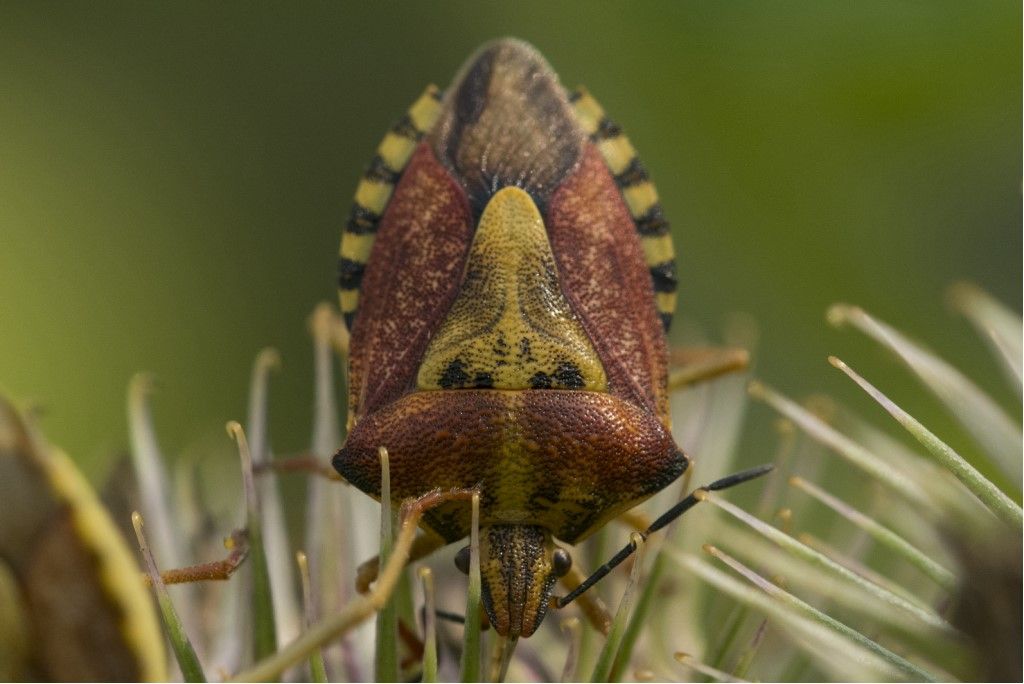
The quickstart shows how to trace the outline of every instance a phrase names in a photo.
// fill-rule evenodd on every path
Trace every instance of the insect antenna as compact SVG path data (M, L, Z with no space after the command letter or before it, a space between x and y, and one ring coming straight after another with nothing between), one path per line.
M644 531L639 534L645 541L649 535L663 528L701 501L698 492L719 491L755 479L768 473L774 468L774 464L767 464L727 476L696 489L659 517ZM603 578L614 568L629 557L637 549L632 540L609 560L566 596L557 599L556 606L560 609L567 605Z
M437 620L441 620L455 624L464 625L466 621L465 615L458 613L441 609L434 609L433 614ZM425 605L420 610L420 619L421 623L425 622L426 615L427 611Z

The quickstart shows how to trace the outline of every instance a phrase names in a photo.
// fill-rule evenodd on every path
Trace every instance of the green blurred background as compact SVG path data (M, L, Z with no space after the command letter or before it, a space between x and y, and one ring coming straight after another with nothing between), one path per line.
M680 254L680 318L716 337L728 312L750 312L762 326L755 373L791 395L823 390L845 397L866 414L877 414L824 359L836 352L957 444L962 437L905 372L853 332L830 330L822 318L828 303L855 302L927 342L1012 405L995 365L967 325L943 304L946 286L960 277L973 280L1018 311L1021 304L1021 12L1020 2L811 2L550 3L108 4L2 3L0 17L0 388L44 407L43 429L98 478L128 442L123 397L134 371L152 370L162 382L154 410L166 450L173 453L244 416L250 366L259 348L273 344L285 360L272 388L272 438L279 452L297 451L309 442L313 368L305 320L317 301L332 300L338 238L356 181L383 133L430 81L445 86L465 57L489 38L514 34L537 45L568 86L584 83L626 129L658 184ZM748 448L752 460L768 460L772 448L760 437L771 413L759 406Z

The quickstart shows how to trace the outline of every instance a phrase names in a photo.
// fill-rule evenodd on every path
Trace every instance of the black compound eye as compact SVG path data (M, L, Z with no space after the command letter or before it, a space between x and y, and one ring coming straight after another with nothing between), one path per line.
M556 548L553 553L552 558L552 571L555 576L562 577L568 573L572 566L572 557L567 551L561 548Z
M466 546L457 552L454 558L454 563L457 569L468 576L470 567L470 546Z

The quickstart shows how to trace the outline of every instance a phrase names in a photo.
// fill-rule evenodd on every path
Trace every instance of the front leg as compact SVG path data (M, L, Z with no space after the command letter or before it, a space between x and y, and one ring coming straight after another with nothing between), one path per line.
M247 558L249 551L248 530L242 529L233 531L229 537L224 540L224 546L229 552L227 556L220 560L203 563L186 567L167 570L161 572L161 579L164 584L172 584L191 583L205 581L223 581L228 580ZM151 579L147 573L142 573L143 580L147 585L151 585Z

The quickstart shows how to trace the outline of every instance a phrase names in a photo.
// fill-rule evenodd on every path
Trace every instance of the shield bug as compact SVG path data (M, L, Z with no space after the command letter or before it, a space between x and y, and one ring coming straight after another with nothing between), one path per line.
M654 187L628 139L587 92L567 93L539 52L523 42L505 39L484 46L468 61L444 95L431 86L387 134L359 184L341 244L339 275L341 306L350 332L348 437L332 463L348 481L372 496L380 497L379 446L389 449L392 497L398 501L437 488L480 488L481 574L486 613L498 633L513 638L532 635L545 615L555 580L569 570L571 557L554 539L573 545L676 479L689 464L669 432L667 331L675 305L676 277L671 237ZM467 537L471 528L467 507L451 503L427 513L424 524L448 543Z

